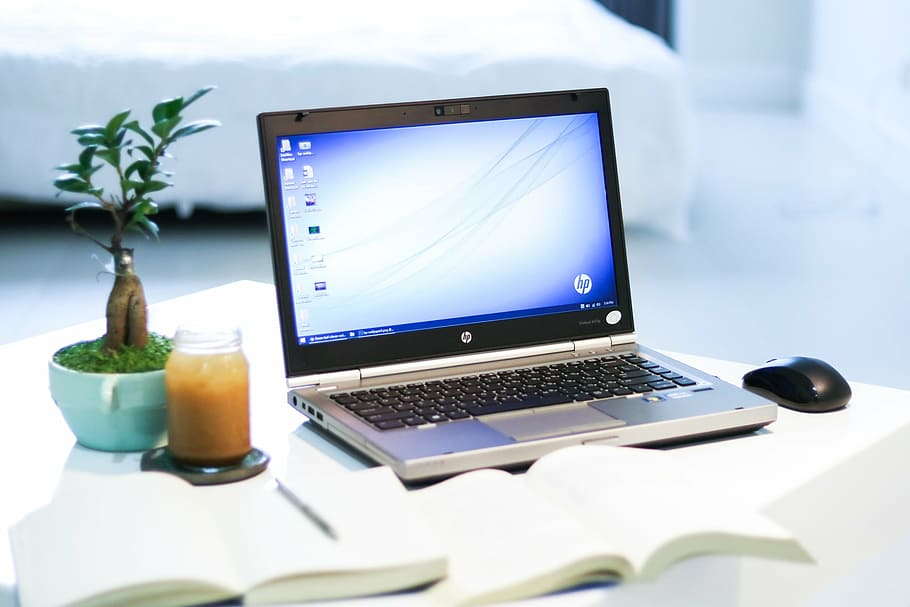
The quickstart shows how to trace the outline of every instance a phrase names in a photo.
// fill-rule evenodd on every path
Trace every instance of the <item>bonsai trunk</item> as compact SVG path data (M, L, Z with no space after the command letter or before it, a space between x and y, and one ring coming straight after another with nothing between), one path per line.
M107 328L104 343L105 350L114 351L120 350L126 345L142 348L146 346L148 340L147 319L147 304L140 279L134 272L132 249L126 248L115 248L112 253L114 260L116 278L107 302L106 312Z

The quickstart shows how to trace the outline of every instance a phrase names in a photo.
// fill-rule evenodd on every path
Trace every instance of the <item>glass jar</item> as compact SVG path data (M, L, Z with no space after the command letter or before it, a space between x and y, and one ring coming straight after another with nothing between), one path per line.
M241 334L239 329L202 329L181 327L176 331L174 348L168 360L165 370L168 416L168 451L179 463L202 467L226 466L237 463L251 451L249 423L249 377L247 360L241 350Z

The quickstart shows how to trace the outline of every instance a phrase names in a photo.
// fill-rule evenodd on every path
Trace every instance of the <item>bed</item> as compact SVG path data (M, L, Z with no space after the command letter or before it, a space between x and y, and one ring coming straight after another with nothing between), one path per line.
M78 148L69 130L77 125L100 121L127 107L144 120L156 100L186 94L211 83L219 88L188 111L187 118L218 118L224 126L174 146L175 187L162 192L158 202L188 216L196 207L232 211L263 208L255 116L262 111L605 86L611 90L623 206L627 226L643 226L673 237L685 237L694 175L692 117L683 68L678 56L655 35L624 22L593 0L462 0L457 3L402 1L245 2L232 4L158 0L151 15L123 9L122 1L96 0L85 3L33 0L6 6L0 26L0 130L0 199L62 204L68 201L54 198L52 166L74 160Z

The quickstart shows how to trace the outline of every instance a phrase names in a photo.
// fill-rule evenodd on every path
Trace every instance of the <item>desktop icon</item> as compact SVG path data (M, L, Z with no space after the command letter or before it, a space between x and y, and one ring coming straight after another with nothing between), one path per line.
M327 287L326 282L324 281L314 282L314 290L317 291L325 291Z
M284 179L286 182L289 181L293 181L294 179L294 172L293 168L287 166L284 170Z
M282 153L286 153L291 151L291 145L289 140L287 139L281 139L280 148L280 152Z
M317 235L321 233L321 229L320 226L309 226L308 229L308 233L311 235Z
M302 168L302 174L304 179L310 180L314 178L314 168L310 165L304 165Z
M299 309L297 313L298 327L308 327L310 323L309 322L309 309Z
M298 142L298 149L301 151L307 151L311 149L311 142L309 141L302 141Z
M316 205L316 193L305 193L304 195L305 205L308 207Z

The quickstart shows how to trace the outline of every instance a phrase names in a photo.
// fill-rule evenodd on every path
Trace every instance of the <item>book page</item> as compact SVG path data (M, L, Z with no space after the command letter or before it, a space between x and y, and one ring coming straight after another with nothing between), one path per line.
M99 475L69 471L62 490L50 504L32 513L10 530L20 595L22 604L67 604L97 596L100 600L89 604L174 605L207 601L240 594L229 586L232 568L210 519L198 509L192 493L193 487L178 478L161 473L149 472L114 475Z
M603 542L591 540L591 533L558 506L531 490L520 478L503 471L487 469L466 473L435 485L414 491L412 495L449 548L449 575L431 590L432 596L443 604L466 604L527 597L575 585L587 579L614 578L613 571L625 569L625 563L603 558Z
M611 446L576 446L551 453L537 461L525 475L525 480L539 491L547 493L571 511L604 541L620 546L624 554L644 577L654 577L674 561L689 555L710 552L728 552L804 561L811 559L789 532L760 513L752 511L695 471L687 469L675 460L672 452Z
M388 468L377 468L327 479L286 480L295 493L329 524L337 537L330 537L274 487L270 475L261 475L257 487L212 487L206 496L221 528L232 530L226 535L251 602L281 601L339 597L389 590L434 581L445 573L445 556L441 546L410 502L405 499L405 489Z

